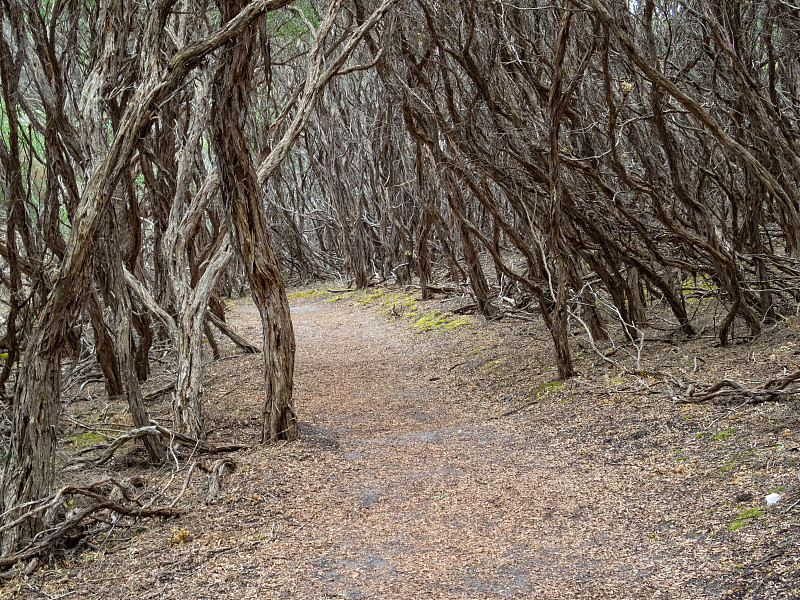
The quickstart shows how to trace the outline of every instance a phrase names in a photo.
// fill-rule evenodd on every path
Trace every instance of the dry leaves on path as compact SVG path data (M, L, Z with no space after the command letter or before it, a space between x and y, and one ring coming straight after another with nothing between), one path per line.
M502 325L488 329L416 334L365 309L341 302L307 301L292 308L297 340L296 402L303 438L296 444L240 452L216 502L174 522L147 525L126 543L17 583L19 595L30 597L115 598L425 599L584 598L789 598L798 592L798 516L770 508L739 530L730 529L731 514L760 503L760 496L736 495L758 478L782 482L792 461L768 439L737 456L731 439L696 436L699 422L711 408L680 408L660 397L634 396L599 389L596 381L579 377L564 386L544 386L533 400L517 390L532 388L522 377L547 381L549 355L545 344L530 344L529 331ZM208 417L216 425L215 434L238 442L257 436L260 395L260 356L219 362L207 383ZM258 316L253 308L240 303L231 311L231 322L252 340L258 339ZM765 420L791 418L785 404L763 407ZM786 479L782 494L798 496L800 484Z

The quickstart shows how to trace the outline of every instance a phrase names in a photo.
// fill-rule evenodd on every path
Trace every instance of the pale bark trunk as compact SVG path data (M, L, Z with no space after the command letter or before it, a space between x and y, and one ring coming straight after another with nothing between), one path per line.
M178 360L178 374L173 404L173 413L175 429L180 432L199 439L203 435L202 416L202 375L202 334L209 300L219 277L232 258L232 251L227 235L223 233L223 239L194 289L180 291L183 298L180 316L177 323L177 335L176 344Z

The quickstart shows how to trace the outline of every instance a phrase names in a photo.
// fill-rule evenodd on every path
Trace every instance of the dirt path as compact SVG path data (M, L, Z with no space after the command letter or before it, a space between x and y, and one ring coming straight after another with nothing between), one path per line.
M207 574L207 582L219 576L238 586L239 597L388 599L437 598L651 598L688 578L677 570L694 561L689 543L670 548L671 557L642 549L640 542L649 534L637 520L635 482L626 477L627 466L591 467L553 431L538 431L516 418L469 417L472 398L438 384L432 365L447 363L447 357L427 355L421 337L398 334L381 317L337 303L315 303L294 306L293 313L298 343L296 403L303 422L303 442L283 451L269 468L279 487L264 491L268 509L249 513L242 530L269 534L248 552L238 551ZM698 599L698 589L687 583L683 590Z
M632 395L616 380L600 390L596 379L577 377L559 391L552 386L514 415L525 379L548 382L549 354L539 331L506 325L420 335L371 311L345 303L318 301L292 306L297 341L296 402L303 439L274 449L257 446L261 397L261 357L237 355L213 364L206 382L205 409L212 439L252 442L254 449L234 455L237 471L226 477L221 495L205 506L206 475L196 468L181 503L194 508L179 521L144 521L114 537L91 541L97 550L84 550L8 589L13 597L90 599L167 598L171 599L404 600L431 599L681 599L792 598L800 588L800 539L795 515L759 509L765 492L777 485L789 499L797 490L797 411L791 404L773 404L737 416L726 408L694 407L689 413L661 395ZM253 306L241 302L230 310L230 320L240 332L258 343L260 321ZM159 473L141 471L152 487L162 487L167 502L178 493L188 469L174 473L168 465ZM506 378L478 377L491 399L457 372L471 369L477 374L507 368ZM733 530L730 520L748 506L761 511L745 528Z

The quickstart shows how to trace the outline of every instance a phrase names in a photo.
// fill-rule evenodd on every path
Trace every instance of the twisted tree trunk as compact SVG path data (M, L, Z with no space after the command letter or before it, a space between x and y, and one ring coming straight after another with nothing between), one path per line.
M256 27L250 26L244 30L239 38L230 42L223 48L219 67L212 86L213 114L212 142L217 161L224 205L234 246L245 267L252 296L261 316L263 331L265 366L265 402L263 412L262 443L296 439L299 432L292 402L295 343L288 301L278 262L271 245L262 203L258 178L244 131L250 103L253 68L250 58L255 51ZM242 4L241 0L221 4L223 23L239 10Z
M49 294L41 319L33 329L26 347L15 392L9 453L3 474L2 502L0 509L4 522L12 522L22 514L24 505L48 496L54 479L54 461L61 386L60 362L68 333L77 319L77 310L86 288L90 260L99 226L124 168L128 166L140 137L146 130L160 103L183 82L186 75L210 53L236 36L269 6L269 0L255 0L215 33L180 50L161 71L153 58L163 33L163 25L175 0L163 0L154 5L141 42L147 67L140 84L124 112L109 148L90 175L72 219L72 229L61 269ZM33 537L41 528L41 519L28 519L5 532L0 543L0 555L8 556L25 540Z

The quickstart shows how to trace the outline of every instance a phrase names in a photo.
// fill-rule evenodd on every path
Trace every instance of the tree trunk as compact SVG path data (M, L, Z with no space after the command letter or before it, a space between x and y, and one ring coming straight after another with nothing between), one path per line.
M54 478L54 461L61 386L60 363L68 330L73 327L85 292L91 254L103 214L107 208L123 169L128 166L137 144L161 102L183 82L185 76L208 54L235 37L263 11L263 5L253 2L232 27L219 30L204 41L187 47L173 57L163 72L158 71L155 59L148 67L126 109L108 150L92 171L71 220L72 228L63 263L49 295L40 320L29 337L15 393L9 453L4 470L1 513L5 523L10 522L24 510L22 506L49 494ZM155 52L159 48L165 19L173 3L168 0L154 5L149 15L140 46ZM41 529L41 519L29 519L3 533L0 550L3 556L13 552L20 542Z
M88 307L91 322L94 334L95 350L96 357L104 376L106 392L109 398L115 398L123 395L123 388L121 380L119 361L114 341L109 332L103 316L103 308L96 293L92 291L89 296Z
M235 248L244 265L253 299L260 313L263 327L265 366L265 402L263 412L262 443L296 439L298 431L292 400L295 342L288 301L278 262L270 242L257 178L244 129L250 103L252 72L250 58L255 52L255 28L249 25L239 37L222 48L221 66L216 73L213 85L213 119L212 142L220 175L223 202ZM240 8L241 0L235 0L220 6L224 23Z
M470 230L466 222L465 209L463 197L457 183L452 182L448 176L447 181L448 185L447 198L451 209L458 222L462 243L462 247L469 277L469 281L479 310L485 317L490 318L497 313L489 298L490 290L480 261L480 257L471 239Z
M116 327L117 344L121 381L122 385L134 426L138 428L145 427L151 424L144 402L138 376L132 329L132 319L133 315L129 290L125 283L120 263L118 263L118 271L115 275ZM158 436L144 436L142 439L151 464L160 464L166 461L167 456L165 448L160 442ZM114 256L115 259L121 260L122 256Z
M558 268L555 304L552 320L551 334L554 342L559 379L566 379L574 375L574 370L568 340L567 258L568 254L562 229L564 193L560 172L559 139L560 125L568 98L564 96L563 83L563 64L572 16L572 11L563 11L556 46L556 56L548 103L550 122L549 139L550 143L548 169L549 188L551 201L548 232Z
M16 507L48 495L54 477L57 419L58 421L61 381L60 374L61 345L54 342L51 331L41 327L35 330L28 343L28 351L24 354L14 400L11 427L12 434L9 452L3 475L2 512L8 523L26 511ZM0 543L0 556L6 556L18 548L22 543L31 539L41 528L41 515L3 533Z

